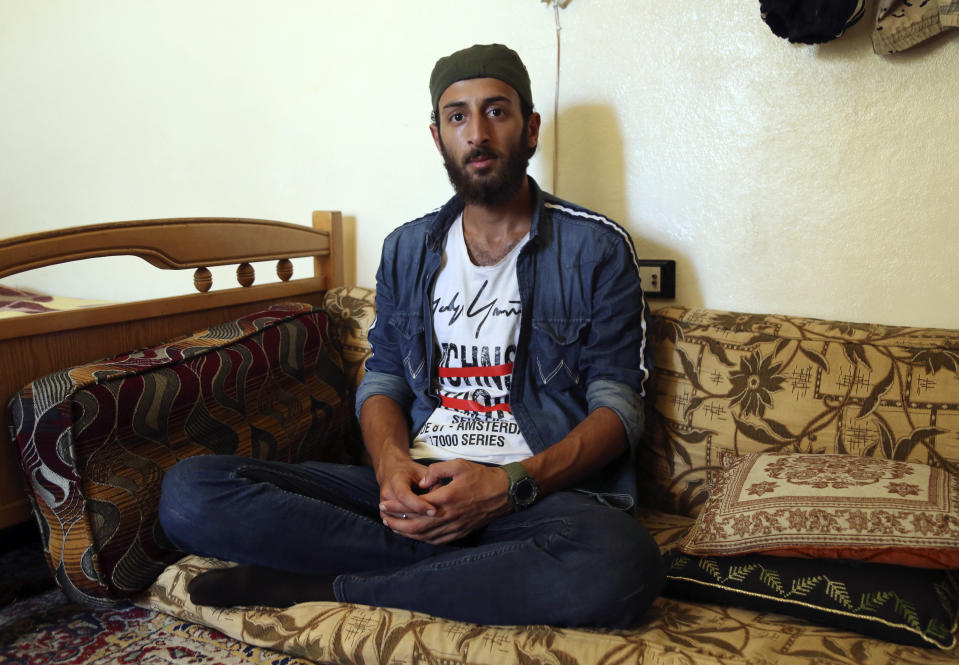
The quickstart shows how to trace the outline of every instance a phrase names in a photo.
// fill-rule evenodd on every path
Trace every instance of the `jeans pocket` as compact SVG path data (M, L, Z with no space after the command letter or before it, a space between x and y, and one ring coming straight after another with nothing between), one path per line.
M535 379L538 386L553 390L562 390L577 386L581 379L579 359L590 322L588 319L541 319L532 321L533 331L531 349Z
M400 334L401 357L411 385L421 385L426 379L427 375L425 357L426 344L424 323L421 315L414 313L394 312L387 323Z

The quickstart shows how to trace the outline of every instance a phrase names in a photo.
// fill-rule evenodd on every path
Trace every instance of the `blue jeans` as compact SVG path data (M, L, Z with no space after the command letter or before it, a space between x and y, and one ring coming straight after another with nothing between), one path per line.
M165 474L160 504L160 525L171 542L181 551L305 574L335 575L334 592L339 601L413 610L447 618L484 624L629 626L639 618L664 587L664 568L657 546L649 534L627 513L605 506L586 494L569 490L548 495L526 509L502 517L457 542L434 546L395 534L379 520L379 488L371 468L316 462L292 464L221 455L208 455L184 459Z

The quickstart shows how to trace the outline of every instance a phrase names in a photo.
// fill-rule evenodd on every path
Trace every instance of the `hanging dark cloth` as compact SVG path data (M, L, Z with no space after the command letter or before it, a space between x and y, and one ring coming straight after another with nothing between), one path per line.
M828 42L840 36L850 27L863 17L865 6L865 0L760 0L761 15L774 34L795 43L814 44Z

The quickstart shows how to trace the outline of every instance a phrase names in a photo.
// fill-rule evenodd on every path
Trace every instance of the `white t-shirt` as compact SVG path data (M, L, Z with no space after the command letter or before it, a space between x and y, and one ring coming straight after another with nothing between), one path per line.
M410 455L415 459L466 459L472 461L503 464L528 458L533 454L520 432L509 406L509 393L513 363L519 334L521 307L516 270L517 257L528 236L497 264L490 266L474 266L468 255L460 216L452 225L447 237L443 260L432 293L432 304L434 331L441 355L436 390L442 405L435 409L413 441Z

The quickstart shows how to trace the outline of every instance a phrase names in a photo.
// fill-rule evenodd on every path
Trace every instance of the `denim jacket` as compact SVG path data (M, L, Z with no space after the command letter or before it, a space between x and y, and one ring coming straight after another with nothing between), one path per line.
M529 242L522 248L516 267L522 310L518 346L514 361L510 397L511 410L531 450L537 454L560 440L592 411L604 406L613 410L624 424L630 446L628 452L576 487L612 505L630 510L636 502L635 450L644 432L643 402L652 366L646 336L648 309L641 287L635 250L627 231L604 217L545 193L529 178L535 199ZM357 415L366 399L377 393L391 397L408 412L411 440L439 403L432 390L439 358L434 340L430 293L441 262L447 231L464 208L456 196L439 209L396 229L386 238L376 279L376 319L368 334L372 350L356 399Z

